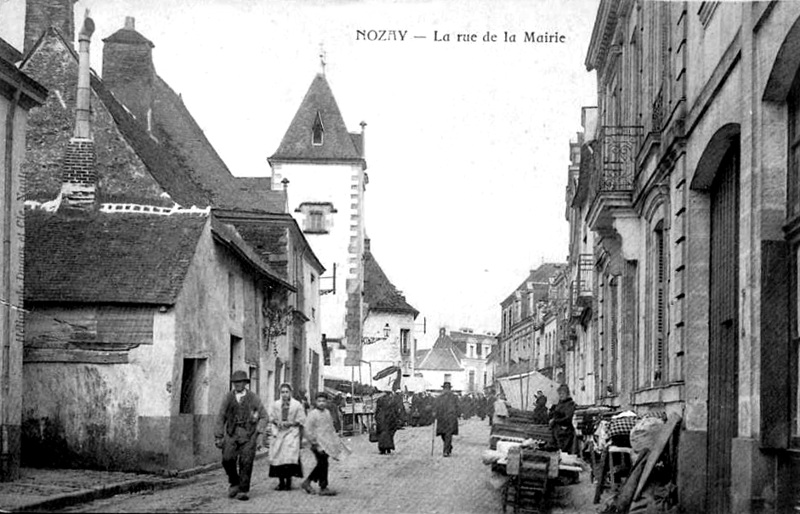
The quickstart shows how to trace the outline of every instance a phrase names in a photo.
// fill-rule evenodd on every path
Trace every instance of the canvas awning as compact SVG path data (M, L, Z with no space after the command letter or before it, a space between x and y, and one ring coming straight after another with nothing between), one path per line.
M401 370L401 368L397 366L393 365L378 371L372 380L380 380L393 374L399 373Z

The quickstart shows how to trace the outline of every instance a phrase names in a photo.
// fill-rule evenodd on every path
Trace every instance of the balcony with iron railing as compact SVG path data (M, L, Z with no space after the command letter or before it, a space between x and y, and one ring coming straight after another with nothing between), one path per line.
M622 209L630 209L632 204L632 196L636 171L636 159L642 140L643 130L642 126L602 126L599 132L600 152L598 165L590 181L587 199L590 206L588 218L590 229L599 230L610 226L615 211Z
M580 317L585 307L590 304L593 293L593 284L594 254L580 254L577 259L577 265L575 266L574 279L570 284L569 289L569 309L568 317L573 318Z

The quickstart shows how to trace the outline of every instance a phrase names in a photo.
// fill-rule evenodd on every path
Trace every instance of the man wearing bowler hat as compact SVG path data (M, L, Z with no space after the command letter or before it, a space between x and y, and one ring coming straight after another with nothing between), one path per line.
M457 398L452 392L450 382L444 382L442 387L443 393L436 400L434 409L437 423L436 434L442 437L443 443L443 457L449 457L452 452L452 436L458 434L459 403Z
M257 394L245 389L250 380L244 371L239 370L232 373L231 380L234 389L226 394L219 412L215 433L215 445L222 450L222 462L229 481L228 497L245 501L249 499L250 480L256 452L263 444L263 438L267 425L267 412Z

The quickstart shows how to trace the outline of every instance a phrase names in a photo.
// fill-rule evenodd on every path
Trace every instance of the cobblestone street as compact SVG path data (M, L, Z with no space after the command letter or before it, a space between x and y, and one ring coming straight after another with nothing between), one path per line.
M388 456L379 456L376 445L369 443L365 435L349 440L354 453L339 462L332 462L330 475L331 485L339 494L334 497L309 496L298 488L299 480L294 483L295 490L288 492L273 491L277 480L268 478L268 466L266 458L256 462L250 501L244 502L226 498L227 483L221 470L200 475L173 489L130 495L122 495L74 507L64 512L333 512L362 513L371 512L394 513L501 512L500 492L492 485L490 468L481 463L481 454L488 447L488 422L472 419L461 424L460 435L454 438L454 450L451 458L441 457L441 440L437 438L433 457L431 457L431 427L407 428L398 432L395 437L397 452ZM590 504L586 475L580 485L555 489L549 512L553 514L595 511ZM314 462L310 452L303 452L304 473L309 473Z

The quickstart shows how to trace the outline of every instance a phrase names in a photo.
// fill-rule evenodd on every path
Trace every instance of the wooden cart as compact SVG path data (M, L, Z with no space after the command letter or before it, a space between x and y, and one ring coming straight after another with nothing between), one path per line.
M514 447L509 452L506 467L507 480L502 492L504 514L510 504L513 508L513 512L517 514L520 510L538 512L540 507L546 499L553 485L553 480L558 479L559 469L560 451L546 451L521 447Z

